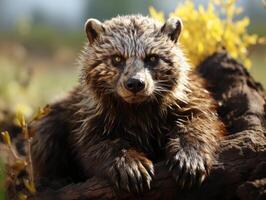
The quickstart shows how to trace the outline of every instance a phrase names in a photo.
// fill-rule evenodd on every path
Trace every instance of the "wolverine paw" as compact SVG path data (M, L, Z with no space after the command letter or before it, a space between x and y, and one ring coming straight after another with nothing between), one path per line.
M142 154L134 150L123 150L122 152L122 156L117 157L114 162L113 166L111 167L109 171L109 175L113 184L115 184L116 188L116 189L120 189L138 193L143 191L145 187L146 188L150 189L150 185L151 183L152 177L154 174L154 170L153 163L149 160Z
M186 188L190 188L195 185L200 186L205 179L208 173L210 166L209 162L207 162L207 159L201 156L194 150L185 151L181 149L173 156L166 163L169 168L169 171L171 171L173 176L180 187L181 189Z

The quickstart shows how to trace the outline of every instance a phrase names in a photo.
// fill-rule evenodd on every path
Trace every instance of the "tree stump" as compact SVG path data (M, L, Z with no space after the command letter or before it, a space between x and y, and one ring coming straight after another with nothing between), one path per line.
M219 105L218 113L226 125L228 133L221 142L221 149L219 153L218 159L206 181L198 188L187 190L180 190L162 163L155 164L155 176L152 183L151 190L147 191L140 195L136 195L127 193L120 194L116 194L107 181L99 179L95 177L90 179L83 183L71 184L56 190L51 189L37 193L37 199L47 200L52 199L62 200L91 199L158 199L201 200L226 199L231 200L235 199L244 200L266 199L266 139L265 135L266 115L266 95L261 85L254 80L243 66L224 52L218 52L206 59L197 69L200 74L206 79L209 84L209 89L213 94Z

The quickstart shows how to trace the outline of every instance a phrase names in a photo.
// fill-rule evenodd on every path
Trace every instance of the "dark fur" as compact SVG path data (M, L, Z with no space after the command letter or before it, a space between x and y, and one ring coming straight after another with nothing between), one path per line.
M33 152L34 170L37 177L44 177L53 180L59 180L67 177L71 181L79 182L93 176L97 176L107 179L116 187L138 192L150 186L154 172L153 163L162 160L167 161L166 165L172 173L174 177L181 187L185 186L189 187L196 183L201 183L209 172L214 161L219 139L225 130L217 115L215 103L210 94L205 89L205 83L192 69L184 73L179 70L182 66L187 64L183 57L182 53L175 49L177 38L169 38L167 34L163 34L159 25L150 19L138 16L130 17L123 17L105 22L104 36L97 38L90 37L90 43L84 52L81 60L82 70L80 85L65 99L51 106L51 112L33 126L36 133L33 144ZM104 37L119 37L120 31L137 31L134 37L139 37L144 34L143 27L150 30L150 35L154 37L154 41L160 41L157 51L161 53L161 67L150 69L153 80L164 80L163 89L159 94L140 103L127 103L115 92L107 92L110 87L118 84L123 72L119 69L112 67L108 63L108 52L113 44ZM124 54L127 58L141 56L141 52L133 53L125 50ZM184 84L184 90L173 92L180 84ZM101 49L100 46L109 42L110 44ZM124 77L129 76L130 72L126 71ZM123 30L123 26L129 26L127 30ZM178 93L185 95L179 98ZM185 76L190 79L181 79ZM99 33L93 35L98 37Z

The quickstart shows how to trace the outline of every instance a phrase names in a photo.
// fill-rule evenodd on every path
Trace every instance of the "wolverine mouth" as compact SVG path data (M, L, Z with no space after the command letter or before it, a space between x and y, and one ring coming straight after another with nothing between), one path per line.
M126 96L122 97L124 101L126 101L128 103L133 103L131 104L135 103L139 103L143 102L148 99L148 96L140 95L128 95L130 96Z

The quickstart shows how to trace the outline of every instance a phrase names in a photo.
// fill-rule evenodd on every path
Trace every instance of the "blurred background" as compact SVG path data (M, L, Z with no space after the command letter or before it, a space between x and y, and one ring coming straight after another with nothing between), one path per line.
M148 7L152 6L159 10L164 12L166 16L177 7L183 1L165 0L163 1L157 0L50 0L0 0L0 121L7 116L4 114L9 110L13 111L20 110L28 116L29 116L35 111L37 107L42 106L61 97L78 82L78 67L76 63L79 53L86 39L83 29L83 25L87 18L96 18L101 20L108 19L118 15L142 13L140 14L149 15ZM255 0L251 1L239 0L238 2L244 9L242 15L248 16L251 21L248 31L251 33L255 33L260 36L265 36L266 30L265 22L266 16L266 11L261 0ZM252 67L249 69L256 79L266 86L266 49L261 44L250 48ZM199 0L194 2L204 4L209 1Z
M83 26L87 18L96 18L102 20L108 19L118 15L139 13L145 15L149 15L149 6L153 6L157 10L165 12L165 16L174 11L177 6L184 1L174 0L63 0L0 0L0 131L10 130L11 134L17 131L11 128L14 128L14 113L20 111L27 117L31 116L38 108L61 97L75 85L78 83L78 67L76 63L78 56L83 45L86 40L86 37L83 31ZM266 28L265 24L266 16L266 7L265 0L238 0L237 4L243 7L243 12L239 17L248 16L250 19L250 25L248 29L249 33L264 37L266 34ZM266 50L265 45L255 45L249 49L252 66L248 69L253 76L266 87ZM3 199L3 184L4 174L2 168L0 159L0 199ZM209 1L199 0L195 0L196 5L201 4L206 5Z

